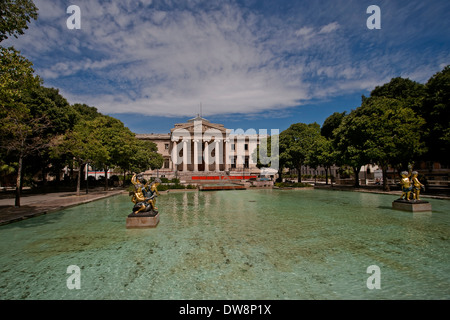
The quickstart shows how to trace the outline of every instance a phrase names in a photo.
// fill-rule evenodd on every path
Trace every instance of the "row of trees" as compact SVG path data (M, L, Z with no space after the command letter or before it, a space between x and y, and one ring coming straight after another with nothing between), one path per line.
M348 113L335 113L329 116L321 127L317 124L295 123L279 134L279 157L280 173L284 168L295 169L299 172L304 164L314 168L322 165L327 171L332 165L347 166L353 169L355 180L355 187L359 185L359 172L362 165L375 164L382 168L384 190L389 189L386 179L386 172L389 167L395 168L399 171L421 161L435 161L445 164L449 163L448 155L450 148L450 65L430 78L426 84L421 84L411 80L398 77L383 85L375 88L368 97L363 96L361 106ZM301 182L301 174L298 174L298 182ZM267 148L270 150L270 140Z
M57 89L44 87L42 79L34 73L31 62L12 47L6 48L0 46L0 166L2 172L17 174L15 206L20 206L20 196L24 174L32 176L40 171L44 180L50 169L59 181L62 168L75 164L79 168L77 190L79 195L81 177L84 167L89 163L105 170L105 174L111 168L119 167L124 171L141 171L150 168L160 168L164 161L153 142L137 140L134 135L120 120L99 113L96 108L81 104L70 105ZM37 10L32 1L24 0L8 1L1 4L0 42L12 35L22 34L29 21L37 18ZM105 189L109 180L105 179Z

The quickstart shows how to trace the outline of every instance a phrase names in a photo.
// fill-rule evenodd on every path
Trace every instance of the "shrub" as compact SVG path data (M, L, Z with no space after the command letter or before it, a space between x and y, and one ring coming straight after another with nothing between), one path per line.
M157 187L158 191L165 191L169 189L169 186L167 185L161 184Z

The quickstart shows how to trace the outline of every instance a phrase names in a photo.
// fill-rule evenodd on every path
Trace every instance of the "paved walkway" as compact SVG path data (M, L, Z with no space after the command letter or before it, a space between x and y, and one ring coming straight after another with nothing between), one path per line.
M99 191L92 191L87 194L82 193L78 197L75 192L61 192L41 194L26 195L26 194L21 197L21 207L18 208L14 207L15 200L13 195L9 198L0 199L0 225L3 225L52 212L60 210L69 207L124 193L128 194L128 192L121 190Z

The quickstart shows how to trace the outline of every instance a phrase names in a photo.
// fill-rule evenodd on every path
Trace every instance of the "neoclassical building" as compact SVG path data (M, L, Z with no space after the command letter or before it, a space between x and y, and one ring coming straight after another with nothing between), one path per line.
M169 134L136 134L137 138L154 142L158 146L158 151L164 158L164 166L160 169L151 172L153 176L156 172L161 177L189 177L193 180L197 179L225 176L240 176L248 180L248 176L258 175L260 171L252 154L256 153L256 149L262 138L267 138L267 129L257 132L253 129L243 130L226 129L222 124L213 123L203 118L198 116L183 123L176 124Z

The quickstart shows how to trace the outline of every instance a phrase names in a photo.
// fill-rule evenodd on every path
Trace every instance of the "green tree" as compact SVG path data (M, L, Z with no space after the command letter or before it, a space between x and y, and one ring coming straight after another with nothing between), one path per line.
M338 162L337 157L338 153L334 147L335 131L341 124L343 120L347 114L346 112L336 112L326 118L321 128L321 135L327 140L321 146L319 155L318 156L320 164L325 167L326 171L326 184L328 184L328 172L331 171L331 166ZM364 96L362 100L366 99Z
M58 89L39 86L28 92L24 99L24 101L29 107L33 117L39 117L44 116L52 123L47 129L48 134L60 134L72 129L77 121L77 113L70 105L66 99L60 94Z
M320 130L320 126L316 123L308 124L300 123L296 123L280 133L280 167L285 167L298 170L298 182L301 182L301 167L306 164L308 164L312 155L317 149L317 145L321 139Z
M438 161L443 164L450 164L448 156L450 148L450 65L449 65L429 79L425 86L425 97L423 103L423 108L419 114L425 119L426 123L424 126L425 139L428 151L425 155L425 160Z
M424 145L421 140L420 129L424 122L418 115L401 100L383 97L372 97L365 100L361 106L350 113L335 132L335 143L343 163L352 167L355 175L355 186L359 186L359 171L362 166L369 163L375 163L383 169L383 189L388 190L386 178L386 172L389 165L396 167L406 167L411 160L424 151Z
M328 172L331 171L331 166L335 164L335 152L334 152L331 139L327 139L323 136L317 137L317 140L313 152L312 151L308 160L308 165L316 169L319 166L323 166L325 169L326 179L326 183L328 186Z
M149 169L160 169L164 162L163 156L157 152L157 145L151 141L139 140L135 137L136 144L134 145L132 158L128 160L129 166L130 171L135 172L140 172L145 171Z
M157 145L150 141L140 140L135 137L130 135L126 135L125 138L128 140L126 144L127 148L126 152L123 152L121 156L117 161L116 165L118 165L123 171L123 175L125 179L126 172L140 172L145 171L149 169L158 169L162 167L164 160L162 156L157 151Z
M20 54L21 53L12 47L6 48L0 47L0 99L2 105L9 104L22 100L25 92L32 88L38 87L41 81L39 77L35 76L32 62L28 60Z
M132 154L135 135L119 120L109 116L103 116L95 118L94 121L98 129L96 136L107 151L107 156L103 158L103 161L98 163L98 167L103 167L105 172L105 191L108 187L108 182L107 173L109 169L124 163L127 159L131 159Z
M37 118L32 115L30 109L24 102L24 97L27 93L40 85L40 79L34 73L31 62L22 56L19 51L12 48L6 48L0 47L0 135L1 147L10 155L15 158L14 162L17 163L17 170L16 193L15 206L20 207L20 200L22 184L22 178L23 160L27 157L41 149L48 147L52 142L43 134L48 126L48 121L43 117Z
M282 174L283 168L280 164L279 139L279 135L272 135L261 139L260 142L254 150L251 156L253 161L259 169L266 167L267 168L272 168L278 171L278 180L282 181Z
M82 120L75 125L73 129L69 131L63 136L59 137L60 141L52 150L52 157L60 157L63 155L69 155L71 159L74 159L78 165L79 171L77 181L77 195L80 195L81 180L81 176L85 168L87 163L104 163L109 156L108 151L98 137L99 129L95 120Z
M0 3L0 42L6 39L11 35L17 38L17 34L24 34L24 30L28 28L28 24L32 19L36 20L38 16L38 9L31 0L2 0Z
M358 115L358 107L356 110L352 110L349 114L344 117L339 127L334 132L333 146L336 153L336 164L340 166L346 165L352 168L355 178L354 186L359 187L359 180L358 178L361 166L362 166L370 162L370 159L364 151L364 145L368 138L361 134L361 131L364 127L364 120Z
M92 120L100 116L104 116L99 112L98 112L97 108L89 106L85 104L81 104L77 103L72 105L72 109L77 113L78 117L77 119Z
M65 134L67 131L72 129L77 119L77 114L69 104L66 99L59 94L59 90L42 86L39 86L26 92L23 99L30 111L31 117L35 119L44 119L46 123L45 128L40 136L52 137ZM60 172L65 161L67 161L65 154L58 158L50 157L50 148L43 148L37 153L31 156L28 162L28 167L25 168L32 176L41 171L43 183L46 183L47 172L51 170L56 176L58 184L60 180Z
M422 105L422 101L425 95L425 87L424 85L406 78L396 77L398 78L392 78L391 81L381 86L378 86L371 92L370 97L382 97L400 100L403 102L417 113L418 113Z
M332 139L333 137L333 131L338 128L342 121L346 115L346 112L338 113L340 112L336 112L326 118L321 128L321 135L328 139Z
M369 101L362 107L367 109L366 118L372 117L372 122L367 123L366 132L373 138L366 143L367 152L373 163L377 164L382 168L383 174L383 186L385 190L389 190L386 179L387 168L390 164L393 167L406 169L413 159L421 155L425 150L425 146L422 140L421 128L425 121L412 110L403 102L395 99L381 98L377 98Z

